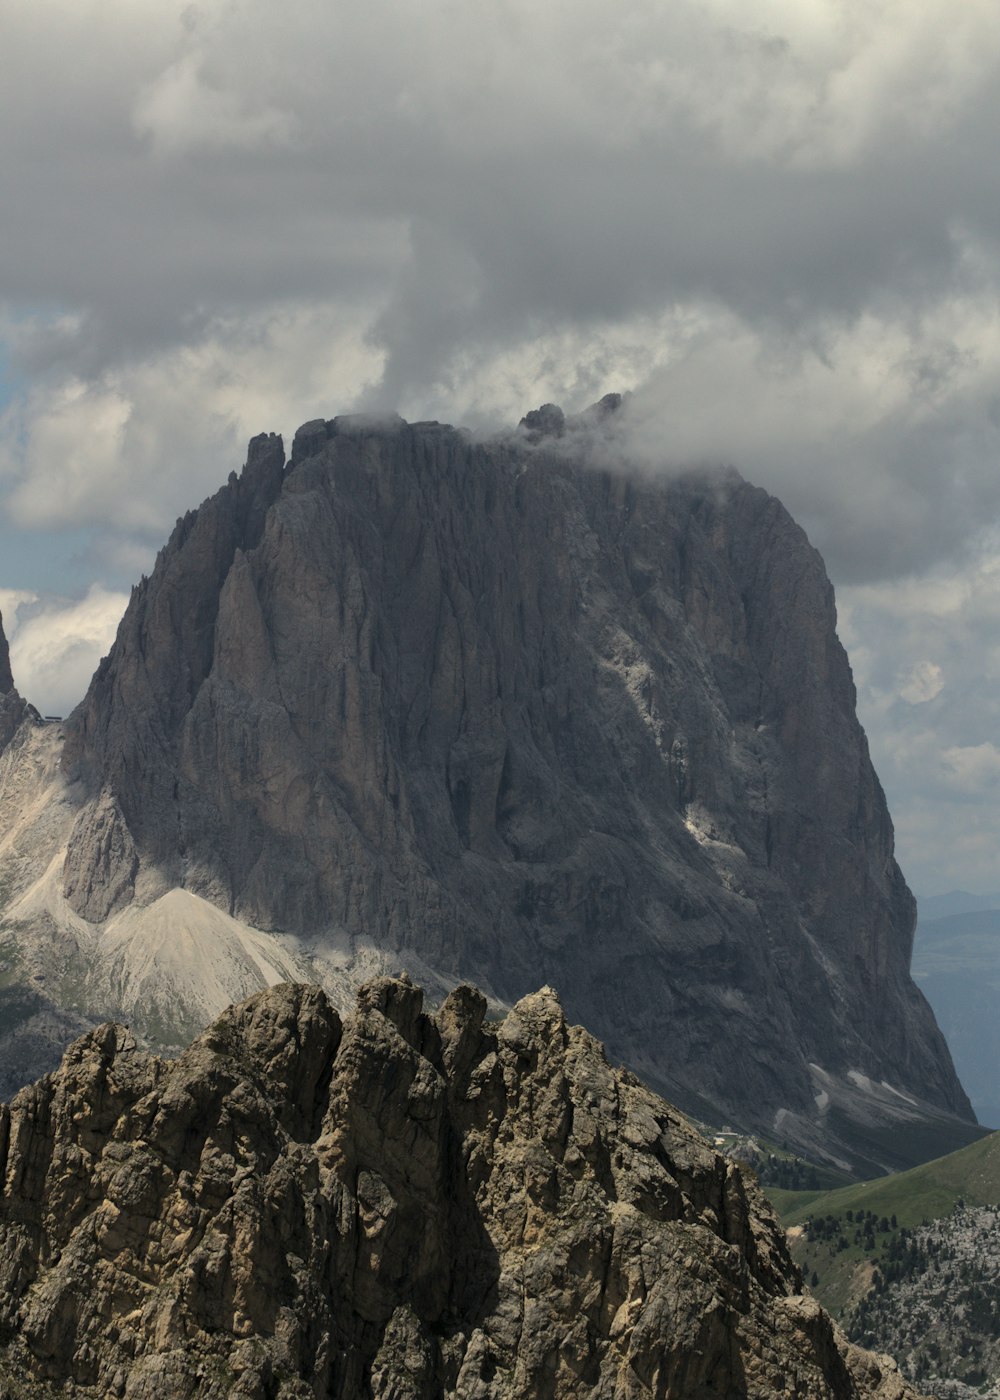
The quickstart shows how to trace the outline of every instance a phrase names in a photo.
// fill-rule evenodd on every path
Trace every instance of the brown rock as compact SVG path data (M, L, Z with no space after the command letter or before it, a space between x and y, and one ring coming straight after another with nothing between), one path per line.
M909 1400L913 1395L889 1361L853 1349L802 1286L781 1231L757 1187L705 1144L669 1105L609 1065L598 1042L567 1020L550 988L523 999L496 1029L484 1025L482 998L460 986L435 1018L426 1016L410 983L382 979L362 991L356 1013L342 1025L319 988L282 985L230 1010L172 1064L143 1055L122 1028L105 1025L72 1046L58 1072L24 1091L0 1115L0 1373L28 1392L154 1400L373 1396L373 1400L550 1400L808 1396L812 1400Z

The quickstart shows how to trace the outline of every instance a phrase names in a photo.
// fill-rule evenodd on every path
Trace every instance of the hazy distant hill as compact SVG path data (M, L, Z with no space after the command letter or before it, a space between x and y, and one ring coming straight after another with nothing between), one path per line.
M925 920L923 911L932 901L922 901L913 954L913 976L929 1000L950 1047L960 1077L982 1124L1000 1128L1000 895L995 906ZM956 896L943 896L942 900L952 900Z
M917 897L919 922L926 923L947 917L986 910L1000 909L1000 893L983 895L976 895L965 891L955 890L942 895Z

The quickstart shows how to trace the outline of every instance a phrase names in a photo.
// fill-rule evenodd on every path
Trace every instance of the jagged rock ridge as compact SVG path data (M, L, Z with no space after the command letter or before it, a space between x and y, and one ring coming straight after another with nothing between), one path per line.
M60 826L49 789L64 789L57 770L62 746L57 728L43 724L38 712L21 697L14 684L6 635L0 616L0 910L44 869L51 854L50 829ZM27 965L17 936L0 923L0 1099L57 1062L64 1047L95 1020L47 994L44 975ZM61 827L66 828L74 813L66 807Z
M174 1063L147 1056L124 1027L106 1024L74 1044L59 1070L0 1108L0 1374L14 1393L123 1396L130 1400L299 1400L320 1396L338 1400L547 1400L809 1396L811 1400L902 1400L913 1396L891 1361L853 1348L802 1288L779 1227L759 1190L628 1073L611 1069L598 1042L568 1022L550 988L524 999L498 1027L484 1024L485 999L471 987L456 988L434 1018L422 1013L421 993L406 981L383 978L362 988L356 1013L343 1023L318 987L283 985L229 1010Z
M0 751L10 741L23 721L29 716L37 721L37 716L25 702L16 690L10 664L9 645L3 625L2 615L0 615Z
M970 1111L930 1012L908 976L914 905L893 857L892 827L855 712L855 694L822 561L778 502L733 473L657 483L580 466L562 416L546 408L514 439L480 444L442 425L337 419L305 425L286 464L279 437L254 438L243 473L179 523L150 577L136 589L113 649L67 728L66 772L88 795L68 845L63 889L77 915L99 922L180 886L254 927L290 931L345 954L366 938L441 988L467 976L508 1004L543 980L559 983L571 1012L605 1038L611 1050L685 1105L813 1147L859 1142L867 1170L911 1159L899 1115L940 1133L924 1156L956 1146Z

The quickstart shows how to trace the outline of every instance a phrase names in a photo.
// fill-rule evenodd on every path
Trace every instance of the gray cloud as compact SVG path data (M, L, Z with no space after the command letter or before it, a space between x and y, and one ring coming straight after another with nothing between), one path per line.
M20 79L6 90L2 174L19 195L9 209L0 271L8 294L51 299L92 316L107 357L193 330L204 313L289 298L372 296L396 273L402 296L378 324L402 366L389 377L449 360L459 338L524 339L536 322L614 319L683 301L718 300L742 316L798 327L817 314L855 315L876 296L933 297L956 276L960 230L991 234L998 216L996 183L974 156L991 142L994 112L982 95L996 69L996 43L988 8L970 3L960 16L934 3L912 18L896 5L875 6L862 23L847 4L765 5L749 27L744 6L633 4L611 25L604 7L499 6L490 11L375 3L357 11L306 3L279 14L258 3L149 6L69 7L65 0L14 20L13 59ZM466 318L438 314L458 283L466 287ZM423 312L412 303L413 278L421 280Z
M129 596L94 586L81 601L40 595L28 591L0 589L0 609L10 646L12 667L19 692L44 713L66 715L79 700L100 660L110 648Z
M725 460L779 494L825 553L837 583L861 590L850 612L871 695L890 693L875 653L891 654L902 730L969 753L936 770L942 789L989 765L995 713L975 704L961 722L949 696L994 663L998 646L988 617L974 637L970 600L960 629L982 659L941 658L919 642L928 624L906 580L949 569L982 601L983 528L1000 514L1000 182L994 158L1000 40L992 4L853 0L632 0L613 11L595 1L411 6L388 0L350 7L309 0L279 10L254 0L52 0L5 15L5 81L0 92L0 178L6 193L0 261L0 342L19 379L0 406L0 480L11 520L38 533L92 527L105 558L143 558L157 532L224 479L250 434L361 405L494 426L549 398L575 411L610 389L634 389L627 416L633 451L665 471L695 460ZM925 665L942 667L943 689L919 704L905 698L932 688Z

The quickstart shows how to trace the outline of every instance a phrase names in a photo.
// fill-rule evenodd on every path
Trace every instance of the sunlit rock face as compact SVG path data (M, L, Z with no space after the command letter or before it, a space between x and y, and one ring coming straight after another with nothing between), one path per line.
M894 860L892 827L855 712L855 691L822 561L778 501L731 473L663 481L631 474L559 414L545 409L507 440L480 443L445 425L344 419L306 424L286 461L279 437L254 438L243 473L182 521L133 597L113 648L68 726L63 772L84 798L65 855L62 890L74 915L96 925L181 887L253 929L298 934L312 956L375 947L440 990L469 977L506 1005L544 981L557 985L570 1013L607 1041L609 1051L689 1108L872 1168L959 1145L970 1111L930 1012L908 977L914 905ZM919 1125L920 1149L899 1125Z
M354 1013L342 1021L319 987L281 985L231 1009L172 1063L141 1053L127 1028L106 1024L71 1046L59 1071L0 1107L0 1382L6 1395L123 1397L127 1400L358 1400L622 1400L798 1396L819 1400L915 1400L892 1361L853 1348L802 1287L779 1225L756 1186L696 1135L674 1109L608 1063L598 1042L568 1022L551 988L524 998L499 1025L484 1023L485 999L470 986L457 987L434 1018L423 1013L421 993L406 980L381 978L362 987Z

